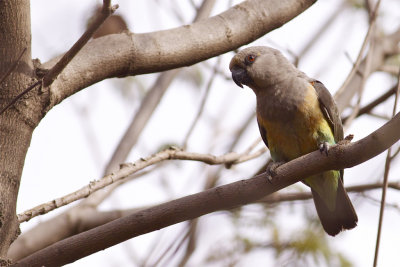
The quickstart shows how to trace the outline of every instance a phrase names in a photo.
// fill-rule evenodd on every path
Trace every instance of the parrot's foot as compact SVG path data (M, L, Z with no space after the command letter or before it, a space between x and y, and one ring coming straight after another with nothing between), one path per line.
M325 142L322 142L319 146L319 150L322 154L323 153L325 152L326 156L328 156L328 152L330 148L330 147L329 143Z
M275 176L277 175L276 170L278 167L285 163L286 162L271 162L267 167L266 174L267 172L267 180L272 184L276 181Z

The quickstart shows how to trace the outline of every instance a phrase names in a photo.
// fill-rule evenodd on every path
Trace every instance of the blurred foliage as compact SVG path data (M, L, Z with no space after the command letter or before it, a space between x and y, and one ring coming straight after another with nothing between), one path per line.
M351 6L355 8L362 9L366 8L365 7L365 0L347 0L347 3Z
M315 212L310 216L310 206L306 205L302 206L307 222L305 224L298 221L299 228L292 229L290 233L286 232L282 232L282 226L279 222L278 214L287 207L281 210L281 205L276 205L272 208L265 205L257 205L261 212L257 212L251 216L241 208L232 210L230 214L235 233L230 240L222 240L209 248L208 255L205 261L206 263L215 264L219 266L242 266L241 261L243 258L261 250L267 254L269 252L273 254L275 259L275 263L264 263L268 266L338 266L349 267L353 265L344 255L333 247L321 226Z

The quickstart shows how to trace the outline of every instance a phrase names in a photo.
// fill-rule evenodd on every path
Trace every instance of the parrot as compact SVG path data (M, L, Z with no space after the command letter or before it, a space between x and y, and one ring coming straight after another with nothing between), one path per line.
M256 117L261 136L265 144L269 149L273 162L278 165L319 149L322 152L328 153L329 146L343 140L343 128L340 116L335 102L328 90L320 81L310 78L304 73L298 69L277 50L266 46L252 46L239 51L231 60L229 66L233 81L240 87L247 86L251 88L256 96ZM302 182L310 187L317 213L323 228L327 234L334 236L344 230L348 230L356 227L358 220L356 212L348 196L343 184L343 170L330 170L305 178Z

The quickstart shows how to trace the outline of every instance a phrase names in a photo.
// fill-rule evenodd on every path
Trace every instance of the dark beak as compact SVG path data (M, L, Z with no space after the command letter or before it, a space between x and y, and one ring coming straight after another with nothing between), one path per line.
M248 79L246 70L242 68L238 67L235 67L231 70L232 74L232 78L235 83L240 87L243 88L243 84L246 84L246 82Z

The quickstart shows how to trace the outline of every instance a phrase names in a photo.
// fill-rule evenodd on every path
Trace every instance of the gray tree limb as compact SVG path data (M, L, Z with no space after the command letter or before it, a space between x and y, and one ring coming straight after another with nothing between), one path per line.
M281 26L301 13L313 4L317 0L290 0L286 1L276 0L267 1L259 0L248 0L216 16L188 25L168 30L139 34L129 32L102 37L89 42L75 57L52 84L49 104L46 109L47 111L69 96L93 84L105 79L115 77L123 77L140 74L158 72L191 65L230 51L250 42ZM44 69L48 69L52 67L58 59L58 57L40 66Z

